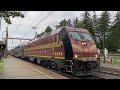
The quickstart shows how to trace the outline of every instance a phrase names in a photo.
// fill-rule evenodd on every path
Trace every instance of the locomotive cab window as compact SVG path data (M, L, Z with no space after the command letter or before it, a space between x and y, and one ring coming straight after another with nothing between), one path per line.
M72 39L77 41L81 40L81 38L78 32L69 32L70 39L71 37Z
M92 36L88 33L80 33L84 40L91 41L93 40Z

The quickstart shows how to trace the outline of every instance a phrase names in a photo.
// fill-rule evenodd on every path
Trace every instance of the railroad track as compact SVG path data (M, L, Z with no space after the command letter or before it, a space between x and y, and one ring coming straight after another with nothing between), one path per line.
M66 77L70 79L100 79L102 78L94 75L84 76L77 76L71 75L67 73L62 72L54 69L50 68L40 65L39 66L41 67L56 73ZM33 64L37 66L38 66L38 64L33 62L31 62L24 60L26 62L32 63ZM19 58L17 59L22 60L24 59L19 59Z
M44 66L40 65L40 67L42 67L56 73L66 77L70 79L102 79L104 78L93 75L83 76L77 76L71 75L67 73L61 72L54 69L48 68ZM34 64L35 64L35 63L34 62Z
M98 75L93 75L79 76L75 76L68 73L63 72L50 68L40 65L39 66L41 67L49 70L56 73L66 77L70 79L105 79L101 77L96 76ZM30 62L36 65L39 65L33 62Z
M49 68L42 66L40 66L46 69L51 70L51 71L66 77L70 79L102 79L104 78L100 77L94 75L82 76L77 76L71 75L67 73L61 72L54 69Z
M100 69L98 71L94 72L94 75L98 77L100 77L106 79L120 79L120 70L106 67L100 67Z

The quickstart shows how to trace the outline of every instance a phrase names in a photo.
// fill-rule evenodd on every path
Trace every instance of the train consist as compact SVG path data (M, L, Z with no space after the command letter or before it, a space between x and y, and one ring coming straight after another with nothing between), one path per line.
M72 74L78 76L83 74L81 73L87 74L91 74L89 73L93 71L98 68L99 68L99 62L100 58L98 54L97 48L93 38L92 37L88 30L80 28L71 27L67 26L63 26L51 32L47 33L46 33L42 36L29 42L18 46L10 51L10 54L16 57L31 61L35 62L42 65L59 70L64 72L68 72Z

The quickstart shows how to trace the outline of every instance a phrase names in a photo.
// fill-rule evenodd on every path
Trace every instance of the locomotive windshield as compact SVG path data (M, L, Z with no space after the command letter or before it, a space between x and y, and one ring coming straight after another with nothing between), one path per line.
M88 41L92 41L93 40L91 35L87 33L80 33L83 39Z
M78 32L69 32L70 37L73 39L79 41L77 40L81 40L81 38Z
M69 32L70 37L74 40L79 41L79 40L92 41L93 40L91 35L89 33L77 32L71 31L73 32Z

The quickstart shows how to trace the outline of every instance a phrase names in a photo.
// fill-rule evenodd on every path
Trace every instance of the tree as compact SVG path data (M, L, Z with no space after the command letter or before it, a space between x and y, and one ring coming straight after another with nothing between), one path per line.
M95 33L93 29L92 17L91 19L89 11L85 11L83 14L82 23L84 24L84 28L88 30L92 35L93 36L95 36Z
M74 26L74 27L78 28L79 27L78 22L79 24L79 19L76 17L73 22Z
M49 26L47 26L45 30L46 31L39 34L37 34L36 38L37 36L37 38L42 36L46 33L48 33L52 31L51 27Z
M108 48L109 48L109 50L113 52L117 50L119 47L120 49L120 11L118 11L115 17L116 17L114 21L113 20L113 25L111 27L109 31L110 31L109 37L108 38L106 42L108 43L106 43Z
M110 18L110 15L108 11L103 11L100 18L99 19L98 24L98 28L100 33L99 34L99 42L101 43L99 43L101 47L100 48L102 49L106 47L105 43L107 42L105 40L108 38L110 25L110 20L109 22Z
M37 36L37 38L42 36L44 33L45 32L41 32L43 33L37 34L36 38Z
M68 26L68 21L65 19L63 20L58 24L60 25L56 25L56 28L58 28L62 26Z
M93 11L93 15L92 22L94 35L93 37L96 43L98 48L99 48L99 33L100 33L98 29L98 20L97 15L95 11Z
M50 26L47 26L45 32L46 33L53 31L52 30Z
M69 18L67 21L67 25L70 26L72 26L72 22Z
M85 28L85 24L81 21L79 21L77 27L80 28Z
M11 11L0 11L0 16L2 19L3 17L6 23L11 24L11 22L10 17L14 18L15 17L20 17L24 18L24 16L21 12Z

